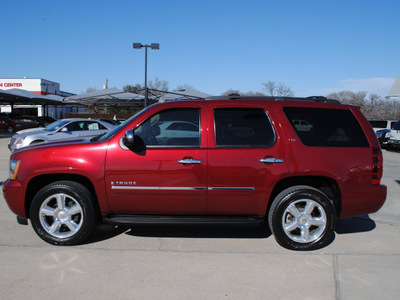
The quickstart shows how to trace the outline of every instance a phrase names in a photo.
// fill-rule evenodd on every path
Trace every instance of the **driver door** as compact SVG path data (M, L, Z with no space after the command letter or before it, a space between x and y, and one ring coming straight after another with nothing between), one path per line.
M201 126L206 123L200 106L166 109L154 113L135 128L135 142L139 147L132 149L127 149L121 142L108 151L106 162L106 178L107 194L111 209L117 213L142 214L206 214L206 206L207 154L205 137L202 133ZM190 126L181 126L175 130L175 123L190 125ZM185 130L186 127L191 130ZM196 132L193 128L197 128Z

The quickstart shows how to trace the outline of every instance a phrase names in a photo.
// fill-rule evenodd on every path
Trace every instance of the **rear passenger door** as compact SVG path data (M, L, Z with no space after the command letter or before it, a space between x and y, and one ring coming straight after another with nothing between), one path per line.
M210 134L208 158L208 183L207 214L265 215L267 205L267 198L280 174L287 172L285 157L285 150L281 142L281 136L272 123L273 111L260 105L239 105L235 104L219 105L210 101L208 105L208 118Z

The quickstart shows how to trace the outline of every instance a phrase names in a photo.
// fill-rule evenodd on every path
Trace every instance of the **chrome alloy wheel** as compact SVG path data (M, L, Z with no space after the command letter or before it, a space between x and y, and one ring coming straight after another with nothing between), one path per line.
M82 208L75 198L63 193L56 193L45 199L40 207L39 214L40 223L45 231L52 236L61 239L70 237L77 233L82 226L84 217Z
M282 227L286 235L292 240L299 243L309 243L315 241L320 238L323 234L327 224L327 217L324 209L318 202L308 199L301 199L293 202L286 208L282 216Z

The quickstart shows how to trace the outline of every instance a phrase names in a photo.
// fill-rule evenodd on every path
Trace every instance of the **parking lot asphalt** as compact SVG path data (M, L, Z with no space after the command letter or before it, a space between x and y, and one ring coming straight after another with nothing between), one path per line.
M51 246L37 237L30 226L17 225L15 216L8 208L1 193L0 199L0 293L2 299L156 299L398 299L400 291L400 153L384 151L384 172L383 183L388 186L388 197L381 211L371 215L341 220L337 224L335 241L326 248L310 252L289 251L279 246L266 227L226 228L170 227L119 227L100 225L86 244L72 247ZM8 162L10 153L6 146L10 135L0 134L0 179L1 185L8 176Z

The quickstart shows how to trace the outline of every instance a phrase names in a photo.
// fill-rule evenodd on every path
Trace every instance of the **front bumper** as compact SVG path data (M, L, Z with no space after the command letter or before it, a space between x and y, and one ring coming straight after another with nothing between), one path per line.
M19 181L13 180L8 180L3 183L3 195L11 211L17 215L23 218L26 218L25 201L25 193L24 189Z

